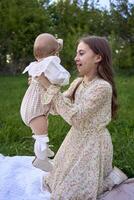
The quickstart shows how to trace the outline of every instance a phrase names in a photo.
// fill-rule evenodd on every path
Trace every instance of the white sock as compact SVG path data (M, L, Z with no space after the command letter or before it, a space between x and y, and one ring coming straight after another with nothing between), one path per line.
M38 159L44 160L47 156L47 151L46 151L48 147L48 144L47 144L49 141L49 139L47 135L34 135L32 136L35 140L34 147L34 152Z

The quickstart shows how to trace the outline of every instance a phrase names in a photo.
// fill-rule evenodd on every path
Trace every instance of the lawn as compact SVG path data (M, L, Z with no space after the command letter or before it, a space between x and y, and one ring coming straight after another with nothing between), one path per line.
M0 79L0 153L7 155L33 155L33 141L31 137L31 132L29 128L25 126L21 119L19 111L21 101L27 87L27 77L19 76L1 76ZM116 121L112 121L109 125L109 129L111 134L114 147L114 164L124 170L130 177L134 176L134 108L133 104L134 100L134 76L129 76L121 75L116 78L117 87L118 91L119 104L119 108L118 117ZM50 142L53 146L53 150L56 152L64 138L70 127L61 117L57 116L49 116L49 130Z

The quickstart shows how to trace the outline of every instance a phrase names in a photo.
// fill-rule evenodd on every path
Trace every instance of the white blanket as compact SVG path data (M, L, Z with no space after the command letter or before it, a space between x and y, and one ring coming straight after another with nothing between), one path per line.
M33 159L33 157L29 156L13 156L15 157L4 156L0 153L0 200L50 200L50 193L47 191L42 191L41 188L41 183L42 177L43 175L47 175L47 173L33 167L31 163Z
M34 157L28 156L21 156L7 157L9 156L4 157L4 156L0 154L0 200L50 200L50 193L47 191L42 191L41 188L41 184L42 176L49 174L47 173L33 167L31 163ZM134 178L133 178L123 182L124 183L118 186L120 187L115 187L112 191L107 193L102 196L101 200L134 200Z

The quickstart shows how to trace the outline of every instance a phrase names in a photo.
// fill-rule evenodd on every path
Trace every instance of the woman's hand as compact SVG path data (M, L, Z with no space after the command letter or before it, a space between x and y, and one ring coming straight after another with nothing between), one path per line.
M30 85L32 80L32 77L30 75L28 78L28 85Z
M50 82L43 74L43 72L41 75L35 78L46 90L51 84Z

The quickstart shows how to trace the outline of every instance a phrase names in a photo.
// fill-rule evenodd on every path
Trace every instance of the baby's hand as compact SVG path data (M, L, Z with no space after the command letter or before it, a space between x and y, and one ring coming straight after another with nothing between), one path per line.
M57 50L61 51L63 47L63 39L59 39L61 38L57 39L57 41L59 45L59 49Z

